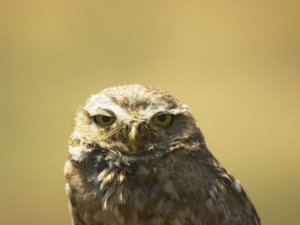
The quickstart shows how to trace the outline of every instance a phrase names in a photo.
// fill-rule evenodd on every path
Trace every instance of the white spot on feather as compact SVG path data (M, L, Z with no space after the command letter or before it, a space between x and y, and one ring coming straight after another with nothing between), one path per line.
M234 181L234 185L233 185L235 190L240 193L241 193L241 189L242 190L240 182L237 180Z
M65 191L68 197L69 196L70 198L71 194L71 189L69 184L67 183L65 186Z
M122 172L118 177L117 180L118 178L119 183L121 183L125 180L125 176Z
M122 192L120 192L119 195L119 201L122 205L123 204L125 203L125 199Z
M115 174L114 172L109 172L111 173L104 173L106 174L101 177L102 179L99 178L101 174L99 175L98 179L102 181L101 182L100 189L102 190L104 186L108 184L109 183L110 183L114 180Z
M65 175L70 173L71 171L72 165L70 161L66 161L65 164L64 169L64 173Z
M227 173L223 173L220 175L224 178L229 180L230 182L231 180L231 179L229 175L229 171L227 175Z
M216 200L216 195L218 191L216 187L217 186L212 186L212 187L209 192L209 194L213 200Z

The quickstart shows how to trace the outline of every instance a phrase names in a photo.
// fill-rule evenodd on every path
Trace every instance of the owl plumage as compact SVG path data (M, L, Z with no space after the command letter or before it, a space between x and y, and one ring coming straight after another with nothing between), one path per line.
M254 207L239 182L224 169L207 148L203 136L187 106L181 103L169 94L161 90L140 85L128 85L108 88L95 95L91 96L83 107L79 108L75 121L75 128L70 140L68 152L70 156L65 165L66 188L73 225L260 225L260 220Z

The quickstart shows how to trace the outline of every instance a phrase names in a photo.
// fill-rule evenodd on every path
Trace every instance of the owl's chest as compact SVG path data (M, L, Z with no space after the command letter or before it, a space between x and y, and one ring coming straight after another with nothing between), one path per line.
M100 207L104 209L112 209L118 206L119 207L134 208L134 210L141 210L165 200L174 202L183 200L190 197L189 193L196 190L200 193L198 189L201 179L198 173L195 173L195 169L193 164L189 162L184 163L175 159L169 157L161 160L151 160L131 166L119 167L107 167L96 173L97 174L94 189L98 194L98 197L101 203ZM190 201L194 199L186 199Z
M82 204L78 207L82 217L89 221L87 224L141 224L139 225L148 224L164 224L167 220L171 220L179 215L185 215L180 220L185 221L189 221L191 216L186 216L192 213L196 207L203 199L205 192L201 187L202 177L197 171L195 164L191 161L177 160L169 157L162 160L149 161L130 167L101 167L101 170L94 171L91 176L83 178L87 182L92 180L91 185L82 192L77 192ZM84 196L89 193L94 198L81 198L83 192Z
M111 169L107 168L100 172L98 176L98 183L95 187L99 194L94 202L91 206L91 202L85 202L86 206L88 210L84 210L87 218L92 218L92 222L98 221L97 222L105 224L143 224L143 221L148 221L144 224L158 224L159 221L155 221L163 214L167 218L175 216L184 200L184 195L182 195L182 191L178 190L178 181L176 181L176 173L166 166L161 167L148 164L144 164L133 168ZM88 209L92 206L93 209Z
M117 206L127 205L125 207L136 207L141 208L149 202L154 200L158 198L158 196L161 191L161 187L160 187L162 179L159 174L159 169L156 167L152 167L152 165L139 165L134 167L115 168L113 169L107 168L100 172L98 176L98 184L96 188L99 190L99 197L102 204L103 209L112 209Z

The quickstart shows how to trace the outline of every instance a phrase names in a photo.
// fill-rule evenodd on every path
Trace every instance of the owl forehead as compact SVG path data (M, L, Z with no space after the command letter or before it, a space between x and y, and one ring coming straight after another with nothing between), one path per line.
M85 108L91 116L104 113L108 111L113 113L119 118L123 120L140 119L146 119L158 113L168 113L177 114L182 113L188 110L187 106L181 103L170 95L166 93L162 93L159 91L150 91L144 88L126 88L126 90L122 90L118 89L110 89L103 91L98 94L92 96L86 103Z

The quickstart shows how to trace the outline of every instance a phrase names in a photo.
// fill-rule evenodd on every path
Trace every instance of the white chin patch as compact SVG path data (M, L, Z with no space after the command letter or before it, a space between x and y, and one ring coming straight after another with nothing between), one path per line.
M75 161L81 161L84 157L84 151L79 147L69 147L68 152L71 155L71 159Z

